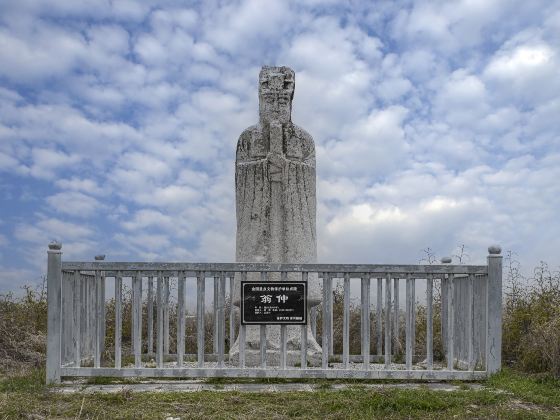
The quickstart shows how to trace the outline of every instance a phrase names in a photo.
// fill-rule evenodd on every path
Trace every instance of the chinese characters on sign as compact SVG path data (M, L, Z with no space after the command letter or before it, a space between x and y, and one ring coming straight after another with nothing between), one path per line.
M292 282L288 281L278 282L269 282L243 281L241 284L242 291L241 302L242 324L306 324L307 302L307 286L306 282Z

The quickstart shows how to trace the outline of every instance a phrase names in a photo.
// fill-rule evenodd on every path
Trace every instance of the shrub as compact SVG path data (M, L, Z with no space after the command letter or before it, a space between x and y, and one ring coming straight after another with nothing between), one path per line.
M47 308L45 282L37 288L23 286L24 292L23 297L15 297L13 293L0 294L0 372L9 372L20 371L30 366L38 367L44 364L46 352Z
M516 367L529 372L550 372L560 378L560 273L550 271L547 265L543 262L534 271L532 279L524 279L519 273L518 264L509 252L505 261L506 265L503 323L503 357L505 362Z

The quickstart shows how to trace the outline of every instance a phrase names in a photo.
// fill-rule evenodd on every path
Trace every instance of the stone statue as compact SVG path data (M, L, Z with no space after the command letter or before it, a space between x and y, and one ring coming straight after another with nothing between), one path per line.
M295 75L293 70L287 67L273 67L263 66L259 76L259 123L246 129L241 135L237 144L235 180L236 190L237 234L236 241L236 261L241 262L316 263L316 184L315 151L313 138L305 131L291 122L291 113L295 84ZM246 326L246 361L248 365L259 363L259 326ZM279 338L279 326L267 326L267 354L269 365L278 360ZM288 360L299 360L300 342L300 326L288 326ZM308 309L320 303L321 293L317 276L309 274ZM308 358L311 363L318 362L321 356L321 349L314 338L308 324ZM239 305L240 279L235 278L234 304ZM232 345L231 356L235 358L239 350L239 342ZM301 280L301 273L290 273L287 280ZM258 273L249 273L248 280L260 280ZM269 280L280 281L278 273L271 273Z

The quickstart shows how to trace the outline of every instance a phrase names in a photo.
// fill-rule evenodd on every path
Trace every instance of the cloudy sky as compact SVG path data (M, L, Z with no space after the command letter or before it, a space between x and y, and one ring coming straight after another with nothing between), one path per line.
M46 244L55 238L63 243L64 259L91 260L95 254L106 253L109 260L233 261L235 245L234 167L236 141L243 129L257 121L257 82L260 65L288 65L297 72L293 120L313 135L317 147L318 247L320 262L417 263L428 246L439 257L452 254L464 243L471 263L483 263L489 244L497 243L516 253L527 272L542 259L554 267L560 266L560 4L556 1L320 1L263 1L137 2L125 0L11 0L0 2L0 291L37 281L46 269Z

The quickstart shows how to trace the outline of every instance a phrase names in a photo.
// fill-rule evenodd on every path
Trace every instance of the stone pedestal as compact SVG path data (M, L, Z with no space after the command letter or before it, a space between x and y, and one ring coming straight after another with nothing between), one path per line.
M260 334L260 326L254 325L247 325L246 330L245 365L248 367L257 367L261 365ZM287 366L300 366L301 360L301 326L287 326L287 355L286 360ZM266 326L267 345L267 366L280 366L280 326L274 325ZM322 353L321 348L313 336L309 323L307 326L307 360L308 366L316 367L321 365L322 357ZM237 339L230 352L230 359L236 366L239 361L239 341Z

